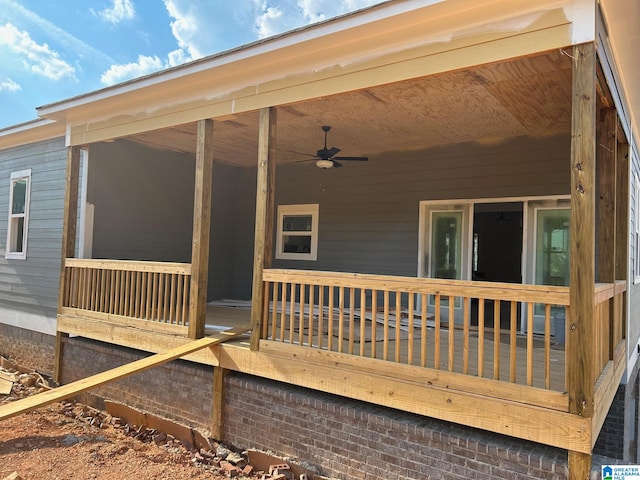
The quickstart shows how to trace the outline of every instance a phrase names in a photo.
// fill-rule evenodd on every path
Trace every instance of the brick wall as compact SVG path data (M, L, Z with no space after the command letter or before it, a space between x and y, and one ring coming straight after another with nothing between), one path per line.
M3 324L0 324L0 355L15 361L20 365L28 368L32 368L44 373L52 374L54 361L55 337L37 332Z
M100 399L107 399L126 404L135 408L162 416L188 426L195 427L209 431L211 420L213 373L213 367L177 360L108 384L92 390L90 394L80 395L80 401L102 408ZM63 349L62 382L67 383L141 359L150 354L132 349L110 345L78 337L68 337L63 339Z
M510 438L394 410L240 374L232 374L226 379L225 441L238 446L270 450L295 459L301 459L317 468L321 474L345 480L403 479L442 479L453 480L494 478L499 479L567 479L566 451Z
M624 437L625 415L625 393L626 385L620 385L617 391L604 423L594 447L594 454L622 460L624 452Z

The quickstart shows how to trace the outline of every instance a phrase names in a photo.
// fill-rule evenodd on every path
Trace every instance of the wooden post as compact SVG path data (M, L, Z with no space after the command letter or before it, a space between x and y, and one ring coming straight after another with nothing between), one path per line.
M252 291L251 320L252 330L250 342L250 348L254 351L258 351L261 332L264 291L262 278L264 268L270 268L273 254L274 202L275 178L275 161L274 157L275 147L277 117L275 107L261 108L260 115L258 157L257 188L255 227L254 261Z
M211 211L212 178L213 158L213 120L207 119L198 121L197 134L196 163L193 226L191 273L188 336L194 339L203 338L205 328L207 294Z
M615 273L615 279L620 280L627 280L628 276L629 224L628 212L629 208L629 145L625 143L617 145L616 192L616 230Z
M615 279L616 243L616 180L617 140L616 136L617 114L615 108L608 108L600 111L600 121L598 127L598 139L596 155L598 194L598 206L597 210L598 218L598 270L597 282L608 283L613 283Z
M595 123L596 109L596 52L594 43L573 46L571 170L571 217L570 228L571 234L570 261L570 309L568 335L566 344L567 386L570 413L587 418L594 416L594 356L595 328L594 324L595 246L595 183L596 129ZM590 478L591 454L569 451L568 462L570 480L584 480Z
M225 391L225 378L229 372L226 368L218 366L214 367L213 376L213 393L212 418L211 437L219 441L223 441L224 417Z
M66 258L71 258L75 256L78 203L79 172L80 170L80 154L81 148L78 146L69 146L67 150L65 193L62 234L61 258L58 303L58 313L62 313L64 293L66 287L65 282L65 268ZM62 335L59 331L56 335L54 369L54 380L59 383L61 379L62 359Z

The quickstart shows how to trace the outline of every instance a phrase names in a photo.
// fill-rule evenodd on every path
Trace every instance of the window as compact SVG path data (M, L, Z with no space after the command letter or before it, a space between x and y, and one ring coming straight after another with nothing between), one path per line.
M307 204L305 205L282 205L278 207L276 253L275 258L280 259L303 260L317 260L318 226L319 204Z
M635 208L634 229L633 233L634 255L634 264L633 268L634 278L634 283L640 283L640 179L635 175L635 202L634 204Z
M29 207L31 175L31 169L12 173L10 179L9 212L8 222L6 251L5 256L9 259L26 259L27 238Z

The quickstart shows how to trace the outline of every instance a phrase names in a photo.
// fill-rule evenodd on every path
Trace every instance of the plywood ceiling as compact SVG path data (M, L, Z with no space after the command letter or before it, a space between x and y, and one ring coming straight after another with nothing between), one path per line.
M524 58L376 87L279 107L277 131L277 162L281 163L301 160L323 146L322 124L332 126L328 144L342 149L339 155L376 155L384 152L422 149L439 145L476 141L482 142L523 135L539 137L571 132L571 61L559 50L542 55ZM214 128L214 154L217 161L243 166L256 165L258 113L252 112L216 121ZM192 124L134 135L127 138L157 148L194 153L196 125Z

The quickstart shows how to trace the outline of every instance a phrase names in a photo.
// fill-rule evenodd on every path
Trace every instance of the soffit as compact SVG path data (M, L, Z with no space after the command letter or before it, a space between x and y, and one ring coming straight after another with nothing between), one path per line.
M282 163L299 161L323 146L321 125L330 125L329 146L341 147L340 155L376 155L384 152L414 150L440 145L473 141L490 142L521 135L541 137L571 132L571 60L558 49L548 53L359 90L278 107L276 162ZM257 156L258 118L257 111L216 119L214 126L214 154L217 161L242 166L255 165ZM185 125L132 135L124 137L156 148L195 153L195 123Z

